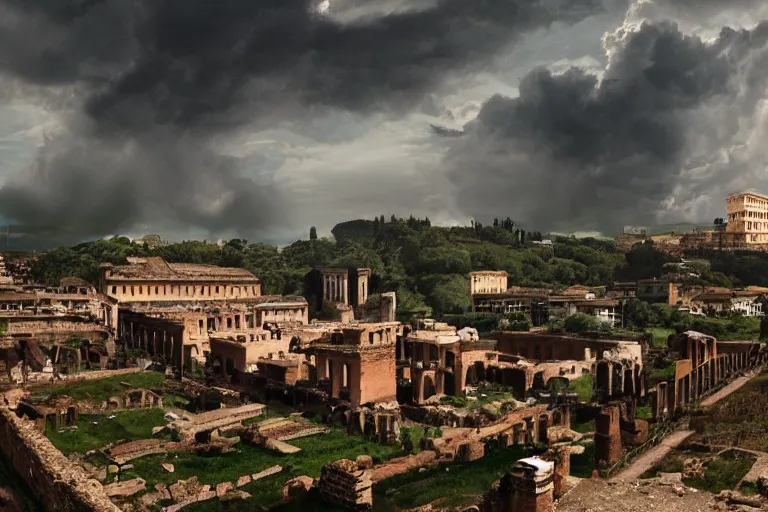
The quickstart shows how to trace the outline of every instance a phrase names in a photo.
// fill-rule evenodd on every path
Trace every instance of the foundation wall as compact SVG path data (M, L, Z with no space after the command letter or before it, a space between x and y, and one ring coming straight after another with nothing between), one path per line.
M51 444L45 436L36 429L33 422L18 418L13 411L6 408L0 408L0 448L8 458L17 473L35 493L40 502L47 511L88 512L120 512L119 508L111 502L100 483L92 478L77 464L69 460Z

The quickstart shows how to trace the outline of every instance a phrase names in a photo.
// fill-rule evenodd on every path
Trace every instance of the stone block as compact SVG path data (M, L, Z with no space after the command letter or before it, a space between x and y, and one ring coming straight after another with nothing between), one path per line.
M355 461L359 469L369 469L373 467L373 460L371 456L367 455L359 455Z
M234 489L234 485L230 482L222 482L216 486L216 496L220 498L221 497L231 490Z

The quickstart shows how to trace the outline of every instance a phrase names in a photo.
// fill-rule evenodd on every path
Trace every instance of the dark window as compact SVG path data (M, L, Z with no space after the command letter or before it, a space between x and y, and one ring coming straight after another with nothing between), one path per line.
M117 294L117 286L112 286L112 292L110 292L114 295Z

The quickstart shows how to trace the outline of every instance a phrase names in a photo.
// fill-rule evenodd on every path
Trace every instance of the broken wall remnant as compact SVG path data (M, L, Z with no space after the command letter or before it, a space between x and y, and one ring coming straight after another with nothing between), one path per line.
M380 305L380 322L396 322L396 292L387 292L381 294Z
M353 461L345 459L326 464L322 469L318 485L322 499L328 503L335 504L344 509L358 511L371 510L373 505L372 485L371 472L361 468Z
M518 512L554 512L553 492L554 488L554 464L537 457L531 457L517 462L509 475L508 485L511 489L511 511Z
M617 404L611 404L603 407L597 416L594 442L595 446L595 464L597 468L606 468L611 466L618 462L622 454L621 430L620 419L620 410Z
M22 399L15 407L17 416L21 417L25 416L34 423L41 432L45 431L46 424L50 423L53 428L57 430L64 426L76 425L79 417L79 408L70 397L63 397L54 400L49 404L34 404Z
M65 457L35 426L31 421L17 417L15 413L7 408L0 406L0 448L9 460L13 468L29 487L36 490L36 496L46 510L53 511L102 512L120 512L119 508L111 502L102 485L90 477L81 466Z

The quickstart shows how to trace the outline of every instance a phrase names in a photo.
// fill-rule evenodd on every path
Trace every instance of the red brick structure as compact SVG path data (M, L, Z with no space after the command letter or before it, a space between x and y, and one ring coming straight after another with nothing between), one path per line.
M595 447L595 464L597 468L609 467L618 462L622 455L621 429L620 422L620 407L616 404L610 404L603 407L596 419L596 428L594 441Z
M554 495L557 499L564 494L566 490L567 482L570 472L570 454L571 448L569 444L557 445L551 449L551 457L554 463Z
M512 487L511 512L554 512L554 499L553 495L554 485L554 464L535 457L519 460L515 465L510 475L510 482Z
M397 396L396 383L396 360L395 347L398 335L401 331L400 322L390 323L363 323L342 328L315 342L308 348L304 350L306 356L310 358L314 356L318 381L330 381L331 397L348 399L354 409L368 403L396 401Z

